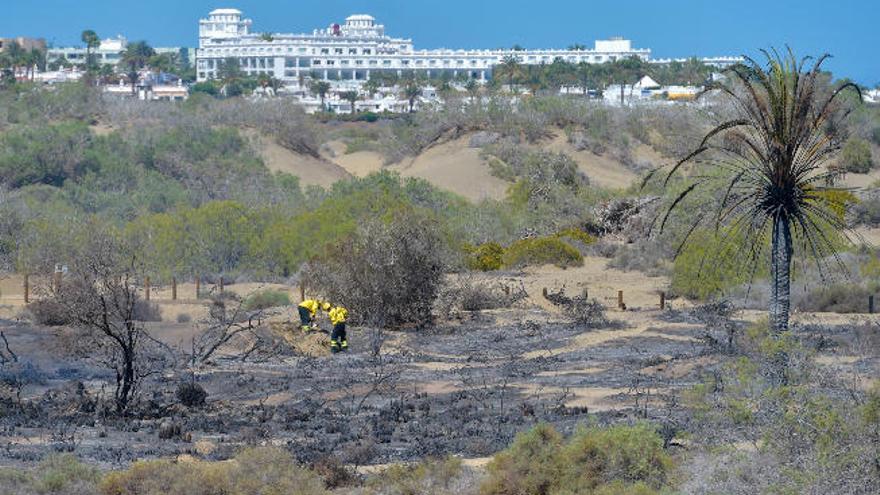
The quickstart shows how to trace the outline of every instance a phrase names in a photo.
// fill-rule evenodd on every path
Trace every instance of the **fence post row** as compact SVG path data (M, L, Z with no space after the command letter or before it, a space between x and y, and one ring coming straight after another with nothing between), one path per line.
M195 281L195 298L198 300L200 297L200 276L196 274Z

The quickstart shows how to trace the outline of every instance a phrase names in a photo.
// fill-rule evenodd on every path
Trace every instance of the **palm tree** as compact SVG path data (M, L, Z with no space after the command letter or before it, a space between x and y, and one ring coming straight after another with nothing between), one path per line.
M27 64L26 60L27 56L26 52L19 43L13 41L6 46L5 53L9 60L9 63L12 69L13 77L14 79L17 74L17 69L21 66Z
M728 69L733 84L711 86L732 103L737 115L709 131L695 150L675 165L667 175L664 184L688 162L697 167L694 182L677 195L665 212L660 226L661 232L670 215L692 191L707 183L711 174L699 168L706 166L725 173L723 197L716 213L699 216L691 231L704 219L711 220L717 229L723 224L728 232L724 238L741 238L746 246L739 246L755 264L762 255L769 235L771 297L769 310L772 330L777 333L787 330L789 321L791 268L794 248L799 246L823 270L827 259L836 252L833 243L840 235L850 240L842 214L843 206L824 184L833 173L825 167L841 148L840 121L849 114L836 101L845 89L860 89L847 81L828 93L822 85L821 66L828 56L818 57L810 70L804 71L809 57L799 60L789 50L787 56L766 52L767 68L747 56L746 64Z
M506 78L508 86L512 91L514 83L522 76L522 67L518 58L514 55L508 55L503 58L501 63L497 66L496 71L497 74Z
M87 70L91 70L94 64L94 62L92 58L94 49L100 47L100 38L94 30L84 30L81 35L81 40L86 46L86 66Z
M120 61L128 70L127 74L132 88L132 95L136 95L136 87L139 77L139 71L146 67L151 57L155 56L155 51L144 41L129 43L121 57Z
M372 77L364 83L363 88L366 91L370 98L372 98L378 90L381 84L379 78Z
M356 102L361 98L358 92L354 90L350 91L346 91L339 94L342 99L348 101L351 106L351 114L356 114Z
M412 77L413 78L408 78L404 81L404 85L402 89L402 96L409 102L409 113L413 113L414 109L414 105L417 98L422 95L422 86L416 78Z
M330 82L317 80L311 83L310 89L313 94L317 94L320 99L322 112L326 110L325 103L326 94L330 91L331 87Z
M474 79L469 79L465 85L465 89L469 95L472 103L476 101L480 88L480 84Z

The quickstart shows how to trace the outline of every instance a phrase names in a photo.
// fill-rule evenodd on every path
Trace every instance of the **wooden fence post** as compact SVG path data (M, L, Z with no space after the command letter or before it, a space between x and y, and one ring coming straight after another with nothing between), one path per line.
M305 301L305 288L303 284L300 284L299 289L301 302Z
M24 303L27 304L29 303L29 275L24 273L23 282Z
M546 299L548 296L548 290L545 286L542 290L542 296Z
M172 300L175 301L177 300L177 284L176 277L172 277Z
M196 300L200 299L200 276L196 274L195 281L195 296Z
M625 307L623 296L623 291L619 289L618 294L618 308L622 310L626 308Z
M583 291L583 296L584 300L588 300L589 299L589 295L588 288L584 288Z
M55 270L53 276L53 280L54 292L58 293L60 291L63 277L63 274L61 265L56 265Z
M666 299L665 292L661 291L660 294L660 309L663 310L665 309Z
M145 276L144 283L144 298L146 301L150 301L150 278L149 276Z
M219 278L219 291L221 295L224 291L224 282L222 274Z
M873 294L869 296L868 302L869 308L869 313L872 314L875 312L875 298Z

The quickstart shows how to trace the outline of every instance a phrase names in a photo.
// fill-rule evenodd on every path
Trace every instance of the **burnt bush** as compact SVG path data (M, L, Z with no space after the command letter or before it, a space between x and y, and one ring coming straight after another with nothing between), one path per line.
M443 317L449 318L463 311L478 311L510 307L519 301L528 297L523 285L515 286L509 285L499 281L485 280L479 280L466 274L448 283L440 291L435 306L437 313Z
M31 316L32 321L41 325L50 326L62 326L71 324L72 320L65 306L52 299L46 299L33 302L28 305L27 309Z
M178 385L176 392L176 396L180 403L188 407L199 407L204 405L208 394L200 384L192 382L186 382Z
M322 293L332 301L349 309L349 317L352 322L377 326L398 327L408 325L422 326L430 323L433 305L441 285L446 265L446 244L440 234L441 228L431 216L406 209L387 221L379 219L366 222L347 240L328 250L327 254L305 268L303 277L308 286Z
M158 305L144 300L138 300L134 305L134 313L133 318L135 321L148 322L161 322L162 318L161 311Z
M564 314L575 322L588 328L598 328L610 325L606 315L605 308L598 300L579 297L570 298L560 291L555 293L548 293L547 299L556 305L562 308Z

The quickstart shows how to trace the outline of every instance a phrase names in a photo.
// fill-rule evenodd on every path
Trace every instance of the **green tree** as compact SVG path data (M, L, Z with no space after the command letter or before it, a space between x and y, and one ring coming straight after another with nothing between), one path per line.
M346 91L339 94L342 99L349 102L351 106L351 114L356 114L356 103L360 98L359 93L355 90L349 90L351 91Z
M100 39L95 30L84 30L81 34L81 40L86 46L86 61L85 65L87 70L92 70L95 64L93 58L94 50L100 46Z
M665 186L686 162L697 168L693 180L669 205L660 224L661 231L674 210L694 191L709 182L707 169L726 172L723 198L716 213L699 215L697 222L707 219L716 225L725 223L729 232L742 239L742 251L748 252L753 264L758 261L768 239L770 243L770 317L772 328L778 333L787 330L789 319L791 270L795 238L821 268L826 258L836 251L835 234L844 234L847 227L843 219L834 212L837 205L821 184L833 173L826 170L825 165L840 149L839 139L833 134L842 128L840 120L847 114L834 106L838 96L847 88L859 89L851 83L844 83L826 95L821 84L821 67L828 55L817 58L811 69L805 70L806 58L799 61L791 51L784 55L766 52L767 68L747 57L746 64L728 69L732 85L714 85L737 108L737 115L709 131L693 152L671 168L664 181ZM745 91L738 91L732 84L739 84Z
M422 86L420 81L414 77L409 77L404 82L402 90L402 96L408 101L409 109L409 113L413 113L416 99L422 95Z
M499 77L505 78L510 89L513 90L514 85L523 75L523 70L521 65L517 56L513 55L508 55L503 58L501 63L495 67L495 74Z
M322 111L326 111L325 100L327 95L330 90L331 86L329 82L320 80L316 80L311 83L310 87L310 91L314 94L319 96L321 104Z
M139 78L139 71L147 67L150 60L155 54L153 48L144 41L138 41L129 44L123 53L120 62L127 70L127 74L132 88L132 95L136 95L136 89Z
M863 139L854 137L847 140L842 150L841 163L842 168L848 172L864 174L869 172L874 166L870 143Z

